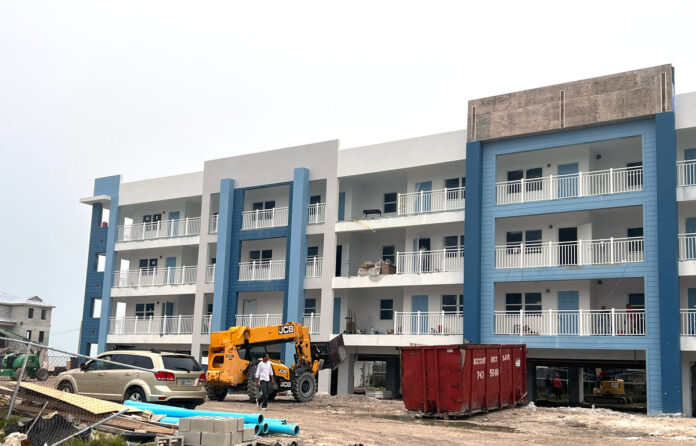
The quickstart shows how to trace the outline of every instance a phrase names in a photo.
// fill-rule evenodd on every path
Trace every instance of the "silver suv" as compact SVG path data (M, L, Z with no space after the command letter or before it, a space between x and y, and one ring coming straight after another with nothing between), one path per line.
M205 398L205 373L200 365L192 356L183 354L138 350L121 350L101 353L96 360L88 361L79 368L59 374L57 389L64 391L102 399L120 402L126 400L166 403L191 408L203 403ZM149 369L149 373L140 369ZM115 363L98 360L104 359ZM129 368L128 365L139 368Z

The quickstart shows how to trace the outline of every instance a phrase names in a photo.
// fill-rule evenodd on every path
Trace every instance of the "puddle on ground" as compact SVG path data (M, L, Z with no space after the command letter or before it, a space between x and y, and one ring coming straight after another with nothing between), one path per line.
M514 433L519 432L515 429L507 426L481 424L460 420L447 420L431 418L419 418L412 416L393 415L383 414L351 414L356 416L360 416L368 418L378 418L396 421L443 427L443 426L464 429L510 433Z

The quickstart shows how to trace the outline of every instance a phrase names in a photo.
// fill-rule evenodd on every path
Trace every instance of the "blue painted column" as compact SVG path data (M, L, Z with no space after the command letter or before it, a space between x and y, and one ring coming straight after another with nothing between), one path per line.
M230 264L231 240L233 231L234 199L235 192L233 179L222 179L220 186L220 198L218 220L218 229L213 304L213 310L211 322L211 331L223 331L227 329L227 317L228 299L227 292L229 288L230 274Z
M481 267L480 262L481 256L482 192L482 142L467 142L466 157L466 177L467 181L466 194L465 239L464 251L465 257L463 303L463 322L464 342L475 343L481 343Z
M103 275L102 294L102 304L100 321L98 333L98 352L100 353L106 350L106 341L109 325L109 319L111 315L111 291L116 261L115 245L117 236L117 228L120 220L119 215L119 201L120 175L100 178L95 180L94 195L108 195L110 198L110 211L106 241L105 262L105 267Z
M678 207L676 199L676 141L674 112L656 114L656 144L657 196L657 241L659 292L659 339L660 353L659 363L660 375L659 375L662 399L661 412L667 414L682 412L681 382L680 318L679 311L680 295L678 269Z
M288 267L288 287L284 307L284 321L302 322L304 309L304 287L305 263L307 248L306 228L308 219L308 210L310 193L309 172L308 168L295 168L294 177L291 189L290 216L290 226L289 245L286 260ZM295 352L294 344L285 344L283 350L283 359L287 364Z

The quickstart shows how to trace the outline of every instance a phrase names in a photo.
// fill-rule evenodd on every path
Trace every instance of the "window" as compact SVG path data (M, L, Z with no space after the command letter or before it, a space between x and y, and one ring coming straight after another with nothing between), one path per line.
M643 235L643 227L638 227L636 228L628 228L627 231L627 237L642 237Z
M88 343L87 345L89 354L87 355L91 357L96 357L96 356L98 353L98 344L96 343Z
M521 185L520 181L524 175L524 170L517 170L513 171L507 171L507 179L508 183L507 190L508 193L519 193L521 190Z
M252 204L252 210L263 210L263 202L256 202Z
M541 229L537 230L529 230L525 231L525 252L529 254L532 253L541 253L542 237L542 233Z
M155 304L151 303L148 303L144 304L136 304L136 317L141 319L154 316L154 308Z
M442 298L441 310L447 313L463 313L463 295L443 295Z
M91 317L94 318L100 318L101 314L102 300L101 298L93 298L92 301L92 306Z
M125 354L114 354L111 360L120 364L108 364L109 370L113 370L128 369L127 365L133 365L134 361L136 357L135 355Z
M393 299L381 299L380 302L380 320L393 320Z
M32 319L34 314L34 309L32 308L28 308L28 313L27 317L30 319Z
M305 299L305 303L304 314L306 315L314 313L316 314L317 313L316 308L316 299L314 298L307 298Z
M207 304L207 315L211 315L213 312L213 304Z
M170 370L184 370L189 372L194 371L202 371L202 369L198 362L191 356L185 355L162 355L161 359L163 363L164 368Z
M445 236L443 242L445 250L449 253L459 253L459 255L463 255L464 249L464 235L460 236Z
M307 256L309 258L318 257L318 247L308 247Z
M384 213L393 213L397 211L397 193L388 193L384 194Z
M540 168L535 168L527 169L525 177L529 180L537 179L542 177L542 168L538 167ZM542 190L542 181L533 181L526 184L526 191L537 191Z
M249 261L270 261L272 258L272 250L255 250L249 252Z
M42 309L41 312L41 320L46 320L47 316L47 311L46 309Z
M260 260L260 250L249 251L249 261L256 261Z
M96 271L99 272L104 272L105 270L105 264L106 258L105 253L97 253L96 256L97 256L96 261Z
M628 304L634 309L644 309L645 307L645 300L644 293L631 293L628 297Z
M453 189L464 188L466 182L464 177L460 178L452 178L444 180L444 187L447 189ZM447 199L454 199L465 198L465 190L448 190L447 195Z
M535 293L524 293L524 302L522 299L522 293L506 293L506 306L505 310L511 312L518 312L523 309L527 312L540 312L542 309L541 293L533 292Z
M152 360L150 357L142 356L134 356L133 363L134 366L143 368L148 369L152 369L154 368Z
M26 338L31 341L32 331L33 330L27 330L26 333Z
M276 207L275 200L271 200L269 201L265 201L264 204L264 208L267 210L272 209Z
M542 308L542 304L541 293L525 293L525 311L530 312L541 312Z
M642 186L642 162L633 162L626 164L627 170L627 186L632 187L638 188Z
M522 293L506 293L506 305L505 310L509 312L519 312L522 308Z
M523 235L522 231L516 231L512 232L507 232L506 236L507 254L518 254L520 251L520 246L523 239Z
M272 260L272 250L262 250L261 255L261 260L264 261L268 261Z
M310 205L313 204L317 204L321 203L321 196L319 195L313 195L315 196L310 196Z
M216 263L216 257L212 257L214 258L211 258L211 265L215 265Z
M154 268L156 268L158 264L158 260L157 258L153 258L151 259L140 259L139 262L139 269L143 271L144 272L150 272L154 271Z
M643 237L643 227L638 227L636 228L627 228L627 238L639 237ZM642 241L638 240L629 240L628 243L628 250L631 252L642 251Z
M386 262L388 260L392 263L390 264L395 264L395 247L393 246L383 246L382 251L382 260Z
M44 331L39 331L39 335L38 340L39 343L43 343L44 341Z

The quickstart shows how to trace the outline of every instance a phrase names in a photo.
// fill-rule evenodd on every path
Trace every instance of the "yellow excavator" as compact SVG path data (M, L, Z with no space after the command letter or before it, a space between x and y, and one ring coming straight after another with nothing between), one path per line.
M586 396L584 400L586 403L595 404L600 404L604 403L609 404L628 404L632 403L632 399L628 397L625 391L625 384L623 379L615 378L617 379L609 379L600 381L599 387L593 387L593 396Z
M247 393L251 401L255 401L261 392L255 384L255 373L257 365L267 351L267 346L293 342L295 346L295 363L290 367L277 360L270 360L275 377L274 384L268 399L274 399L279 392L290 390L296 402L307 402L312 400L317 390L317 372L324 368L335 368L347 357L341 334L327 343L311 343L309 328L298 323L290 322L285 324L251 328L247 326L232 327L225 331L211 333L206 381L208 399L219 401L223 400L229 391Z

